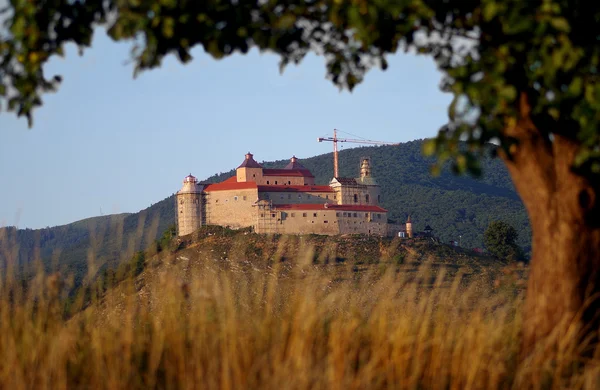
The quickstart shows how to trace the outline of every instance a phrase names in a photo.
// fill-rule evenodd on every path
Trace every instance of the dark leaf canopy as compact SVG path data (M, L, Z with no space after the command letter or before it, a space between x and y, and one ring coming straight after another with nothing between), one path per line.
M300 62L309 51L325 55L328 76L337 85L350 90L363 80L366 71L373 66L387 67L386 56L401 50L430 55L434 58L443 74L442 89L455 95L449 110L449 122L426 148L426 152L437 153L441 160L452 158L455 171L477 173L477 162L487 143L497 140L508 153L513 142L508 129L515 124L525 102L531 119L549 145L557 134L573 140L582 147L575 164L592 172L600 172L599 122L600 118L600 89L597 84L600 49L596 25L600 18L600 3L587 0L350 0L254 0L158 0L10 0L10 6L1 12L4 27L0 29L0 107L32 120L32 110L41 104L41 95L56 88L60 78L44 75L43 66L52 55L61 55L65 43L74 43L82 49L89 47L96 26L105 26L114 40L132 40L135 72L159 66L166 55L175 54L183 63L191 60L190 50L197 44L216 59L238 52L245 53L253 47L279 54L282 65Z

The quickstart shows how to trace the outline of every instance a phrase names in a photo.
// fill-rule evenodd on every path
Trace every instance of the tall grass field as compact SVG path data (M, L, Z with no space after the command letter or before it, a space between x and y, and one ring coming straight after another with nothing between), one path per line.
M519 354L523 289L500 277L486 277L423 261L413 267L410 259L385 259L367 266L319 258L311 246L298 244L298 238L280 238L273 253L249 261L243 236L234 242L232 252L222 253L208 245L201 250L192 244L184 250L166 250L144 258L143 271L86 285L86 294L69 292L68 277L43 271L41 266L35 277L23 283L6 264L0 283L0 389L458 389L600 389L600 358L577 359L577 346L567 324L555 337L560 337L559 348L548 349L541 343L535 353L523 360ZM293 259L286 256L291 239L298 248Z

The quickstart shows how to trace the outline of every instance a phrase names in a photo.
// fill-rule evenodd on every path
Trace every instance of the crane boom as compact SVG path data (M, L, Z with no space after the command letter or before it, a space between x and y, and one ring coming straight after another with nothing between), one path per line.
M369 140L353 139L341 139L337 137L337 129L333 129L333 137L323 137L317 138L318 142L328 141L333 143L334 167L334 177L339 177L339 171L338 148L337 143L340 142L357 143L361 144L382 145L397 145L400 143L390 143L386 142Z

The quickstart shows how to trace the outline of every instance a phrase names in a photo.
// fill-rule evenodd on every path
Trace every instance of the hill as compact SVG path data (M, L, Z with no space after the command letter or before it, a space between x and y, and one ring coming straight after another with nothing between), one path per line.
M358 177L359 159L363 156L370 156L374 176L381 186L383 207L389 210L390 218L403 223L410 214L415 231L423 230L429 224L434 230L434 234L444 242L452 240L461 241L462 246L470 248L483 248L483 234L489 223L495 220L503 220L515 227L519 234L519 243L528 253L531 248L531 233L527 216L524 208L502 161L498 159L487 158L482 161L483 175L480 179L452 174L449 170L444 170L439 177L431 177L429 169L434 160L421 155L422 139L392 146L360 147L341 151L339 155L340 175L344 177ZM333 155L329 153L309 158L301 158L302 164L314 174L317 184L328 184L332 176ZM223 180L234 175L233 170L210 177L207 181L214 182ZM281 167L288 163L287 159L270 162L260 161L266 168Z
M390 211L390 218L403 222L410 213L415 231L422 230L428 223L434 230L434 234L444 242L460 239L462 246L470 248L483 246L483 232L491 220L505 220L519 231L519 243L527 253L530 249L530 231L525 210L513 187L504 165L497 159L487 159L482 162L484 174L481 179L455 175L445 170L437 179L430 176L429 167L433 160L421 156L422 141L413 141L394 146L364 147L340 151L340 175L353 177L357 175L359 158L366 155L371 156L374 175L382 187L382 204ZM48 270L57 267L62 271L75 273L76 283L81 282L87 274L102 268L115 265L123 259L129 259L134 252L145 248L162 234L175 220L175 200L171 196L137 213L91 218L66 225L37 230L6 228L0 229L0 261L14 258L21 267L36 259L41 259ZM302 159L302 163L313 172L319 185L328 183L332 175L332 153ZM213 183L234 175L233 170L213 176L206 180ZM265 167L280 167L286 165L287 159L263 163ZM91 260L92 267L87 267Z

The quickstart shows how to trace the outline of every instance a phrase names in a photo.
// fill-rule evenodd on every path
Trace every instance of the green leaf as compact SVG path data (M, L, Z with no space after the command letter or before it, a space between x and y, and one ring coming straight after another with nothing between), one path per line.
M582 92L583 82L581 77L575 77L571 83L569 87L569 92L573 95L578 95Z
M431 156L435 154L437 148L435 139L430 139L423 142L422 151L425 156Z
M295 24L296 20L296 16L291 14L284 14L279 20L277 24L277 27L283 29L288 29L292 27Z
M483 16L485 21L489 21L492 20L497 13L498 11L498 6L496 2L494 1L493 1L486 3L483 9Z
M555 17L550 20L550 24L556 29L563 32L569 32L570 30L570 26L567 20L563 17Z
M505 85L500 89L499 93L500 97L501 97L507 101L511 102L515 100L517 93L516 89L514 86L510 85Z

